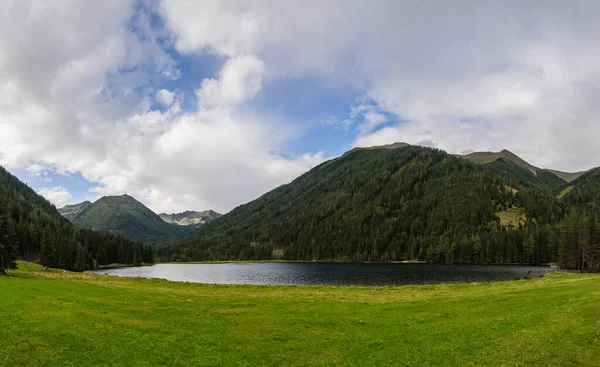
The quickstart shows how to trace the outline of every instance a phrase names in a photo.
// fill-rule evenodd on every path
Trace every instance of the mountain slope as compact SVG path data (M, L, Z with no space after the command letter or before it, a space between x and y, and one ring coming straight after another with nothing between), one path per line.
M176 236L188 232L186 228L164 222L159 216L134 198L128 195L110 196L102 197L79 214L73 221L76 224L83 227L106 231L110 233L121 233L134 240L147 241L154 241Z
M14 176L0 166L0 213L9 212L10 227L15 229L19 255L22 259L37 260L49 267L80 271L92 268L96 262L102 265L114 263L128 264L146 262L153 262L153 253L151 249L121 236L116 236L92 230L78 228L61 215L52 204ZM0 225L0 233L4 226Z
M180 213L167 214L165 213L160 213L159 217L164 221L171 224L175 224L181 226L188 226L196 228L213 220L220 217L222 215L212 210L207 210L199 212L193 211L187 211Z
M485 168L495 173L503 176L511 180L513 186L533 187L547 189L553 189L563 184L568 181L566 177L571 178L577 175L576 173L569 173L542 169L532 165L508 150L503 150L500 152L476 152L465 155L459 155L459 157L470 160L474 163L481 165Z
M89 201L84 201L84 202L76 204L70 205L65 205L64 207L57 209L60 214L64 217L71 221L73 221L77 215L87 208L93 204Z
M576 172L572 173L559 171L550 169L546 169L546 171L550 172L556 175L564 180L568 182L571 182L578 178L584 174L589 171L584 171Z
M450 246L464 235L471 236L479 230L483 232L498 228L500 222L495 212L509 206L514 198L505 181L469 161L452 156L442 151L419 147L403 146L397 149L355 149L336 159L323 163L287 185L282 186L204 226L171 244L163 253L171 251L188 260L240 258L269 258L273 253L283 253L284 258L308 260L380 261L439 257L444 251L437 249L440 243ZM467 258L473 254L455 254Z
M585 173L573 181L557 189L555 192L561 199L567 205L587 210L591 212L596 212L600 210L600 167L591 170Z

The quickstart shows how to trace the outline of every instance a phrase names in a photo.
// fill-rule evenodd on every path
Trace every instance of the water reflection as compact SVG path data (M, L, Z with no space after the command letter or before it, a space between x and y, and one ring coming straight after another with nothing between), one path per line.
M397 285L466 282L481 282L502 281L528 277L539 277L552 271L551 267L508 265L450 265L428 264L354 264L332 263L220 263L218 264L160 264L152 266L99 270L94 273L131 277L161 278L173 281L219 284L289 285Z

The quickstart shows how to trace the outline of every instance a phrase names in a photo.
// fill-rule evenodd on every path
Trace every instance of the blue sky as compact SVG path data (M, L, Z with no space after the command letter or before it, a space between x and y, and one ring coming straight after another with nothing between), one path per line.
M545 2L543 7L515 1L504 3L466 1L462 7L437 2L417 4L382 1L281 2L236 0L216 1L153 0L89 2L70 0L62 2L13 2L0 15L0 163L58 206L108 195L131 194L158 212L212 209L225 212L291 180L325 160L337 156L354 147L387 144L399 141L436 147L452 152L510 149L537 166L573 171L596 167L600 148L593 137L600 135L597 114L600 27L594 14L600 14L597 4Z

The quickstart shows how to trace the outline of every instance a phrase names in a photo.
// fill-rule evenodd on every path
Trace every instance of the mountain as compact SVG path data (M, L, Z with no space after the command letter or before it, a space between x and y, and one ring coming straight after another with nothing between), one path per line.
M151 210L141 203L129 195L124 195L120 196L106 196L101 198L80 213L72 222L83 227L106 231L110 233L119 233L124 235L133 240L146 241L150 242L164 239L180 235L186 233L190 229L176 225L167 223Z
M158 249L159 255L188 260L255 259L279 257L298 260L368 261L411 260L417 259L438 262L520 261L524 251L511 245L511 251L496 248L500 242L509 239L495 237L502 225L500 215L515 206L524 217L540 223L547 223L561 219L562 211L552 194L541 191L531 194L525 190L516 193L507 187L508 180L469 161L436 149L399 145L399 148L382 148L354 149L340 157L321 164L289 184L280 187L247 204L238 207L214 221ZM484 257L481 247L485 244L490 249Z
M193 211L187 211L180 213L176 213L170 214L162 213L158 216L165 222L182 226L188 226L196 228L213 220L223 215L211 210L207 210L199 212Z
M570 206L588 210L594 212L600 210L600 167L588 171L571 182L560 187L555 192L563 202Z
M583 171L571 173L548 169L545 170L556 175L564 180L568 182L572 182L573 181L587 172L588 171Z
M64 207L57 209L60 214L64 217L71 221L73 221L77 215L88 207L92 205L93 204L89 201L84 201L84 202L76 204L70 205L65 205Z
M571 181L582 173L570 173L553 170L542 169L532 165L508 150L503 150L499 152L476 152L465 155L457 155L460 157L471 161L495 173L503 176L512 180L511 186L537 187L551 190L562 185L567 181Z
M104 265L112 263L131 264L154 261L152 249L141 244L122 237L88 229L78 228L61 215L54 206L28 186L0 166L0 240L1 248L6 245L6 230L15 234L8 237L10 242L14 239L17 244L19 257L23 259L38 261L49 267L80 271L92 268L96 264Z

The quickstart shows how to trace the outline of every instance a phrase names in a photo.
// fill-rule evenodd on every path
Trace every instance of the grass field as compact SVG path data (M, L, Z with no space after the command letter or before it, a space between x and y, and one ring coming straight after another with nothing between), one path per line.
M525 224L527 218L522 208L513 207L503 211L497 212L496 215L500 218L500 222L501 226L507 227L511 226L515 228L519 228L519 224Z
M565 273L555 273L540 279L514 281L501 283L395 287L305 287L204 285L140 279L128 279L54 271L48 272L33 264L21 263L21 268L10 277L0 277L0 366L138 366L157 365L180 366L447 366L600 366L600 275Z
M567 187L561 191L561 193L556 197L559 199L561 199L565 197L569 192L573 190L573 186L569 186Z

